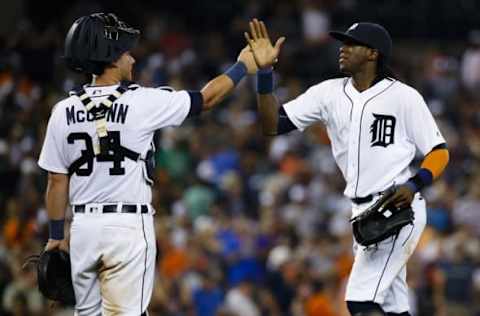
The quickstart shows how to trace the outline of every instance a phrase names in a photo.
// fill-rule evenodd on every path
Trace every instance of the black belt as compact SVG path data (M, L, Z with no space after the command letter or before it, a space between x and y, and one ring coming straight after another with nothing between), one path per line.
M103 204L105 205L100 205L97 207L101 208L101 213L117 213L118 208L117 204ZM121 208L120 213L137 213L137 205L135 204L123 204ZM71 210L75 213L85 213L86 206L84 205L73 205ZM149 212L149 207L145 204L143 204L139 207L141 207L141 213L144 214Z
M364 197L360 197L352 198L351 201L356 204L361 204L369 202L373 200L373 195L371 194L369 195Z

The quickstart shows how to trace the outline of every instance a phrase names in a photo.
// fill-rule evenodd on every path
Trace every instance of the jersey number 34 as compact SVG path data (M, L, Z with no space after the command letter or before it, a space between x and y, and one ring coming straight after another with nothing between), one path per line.
M121 145L120 138L120 131L108 131L108 150L106 154L100 154L95 156L92 139L88 133L80 132L70 133L67 138L67 143L72 144L78 141L83 141L85 145L85 149L81 150L81 156L70 165L69 170L69 174L76 174L79 176L90 176L93 171L93 163L95 158L99 162L112 162L113 166L109 170L110 175L125 175L125 168L122 167L122 162L127 158L137 162L139 154Z

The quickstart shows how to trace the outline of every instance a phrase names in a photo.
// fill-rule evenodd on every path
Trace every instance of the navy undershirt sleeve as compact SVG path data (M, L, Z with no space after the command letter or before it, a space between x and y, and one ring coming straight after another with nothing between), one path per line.
M200 91L187 91L190 97L191 103L190 109L188 114L187 117L197 116L202 112L203 106L203 97Z
M286 113L283 107L280 107L278 111L277 133L277 135L286 134L284 133L289 133L290 131L298 129L289 118Z

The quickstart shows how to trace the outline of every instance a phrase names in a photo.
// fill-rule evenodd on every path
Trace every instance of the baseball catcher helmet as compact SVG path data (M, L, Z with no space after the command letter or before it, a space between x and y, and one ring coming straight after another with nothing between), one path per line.
M105 66L110 64L115 61L125 52L133 48L136 44L139 37L140 31L129 26L112 13L97 13L81 17L74 22L66 36L64 58L69 68L75 71L90 74L100 75L103 71Z

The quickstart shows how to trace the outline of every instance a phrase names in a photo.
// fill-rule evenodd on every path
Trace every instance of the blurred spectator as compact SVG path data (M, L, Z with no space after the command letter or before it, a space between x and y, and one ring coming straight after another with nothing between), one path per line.
M6 311L13 316L41 315L44 310L44 299L37 289L36 282L36 268L31 265L24 270L21 269L21 262L16 262L13 266L13 277L14 281L5 288L2 299L2 303Z
M302 10L303 34L305 39L308 43L315 44L322 43L329 40L328 32L330 29L330 18L328 13L326 9L326 3L329 1L321 0L303 0L303 6Z
M471 306L473 305L474 299L473 276L475 269L475 259L480 259L478 248L479 246L478 239L473 239L463 232L459 232L445 245L451 249L447 249L448 257L439 261L439 268L443 276L444 283L445 309L446 315L470 316L474 316ZM474 253L470 253L472 249L476 249ZM469 246L473 243L473 247Z
M480 237L480 186L480 176L477 176L473 178L469 186L468 185L468 190L465 196L459 197L453 207L452 213L452 217L455 224L464 227L469 230L478 237Z
M463 83L470 93L474 94L478 96L480 85L480 30L474 30L469 33L469 41L470 47L463 53L461 69L462 73L461 76Z
M327 295L322 287L324 286L318 282L314 282L314 284L310 285L305 285L309 288L303 289L308 292L304 294L307 296L305 303L305 316L335 316L334 309L332 305L332 298Z
M223 298L224 294L218 283L212 275L207 274L203 274L201 281L202 283L200 287L193 291L192 298L194 307L196 315L201 316L215 316L217 311L223 302Z
M230 311L239 315L246 316L261 316L259 308L253 299L254 295L254 285L247 281L243 281L228 291L225 302L226 308Z

